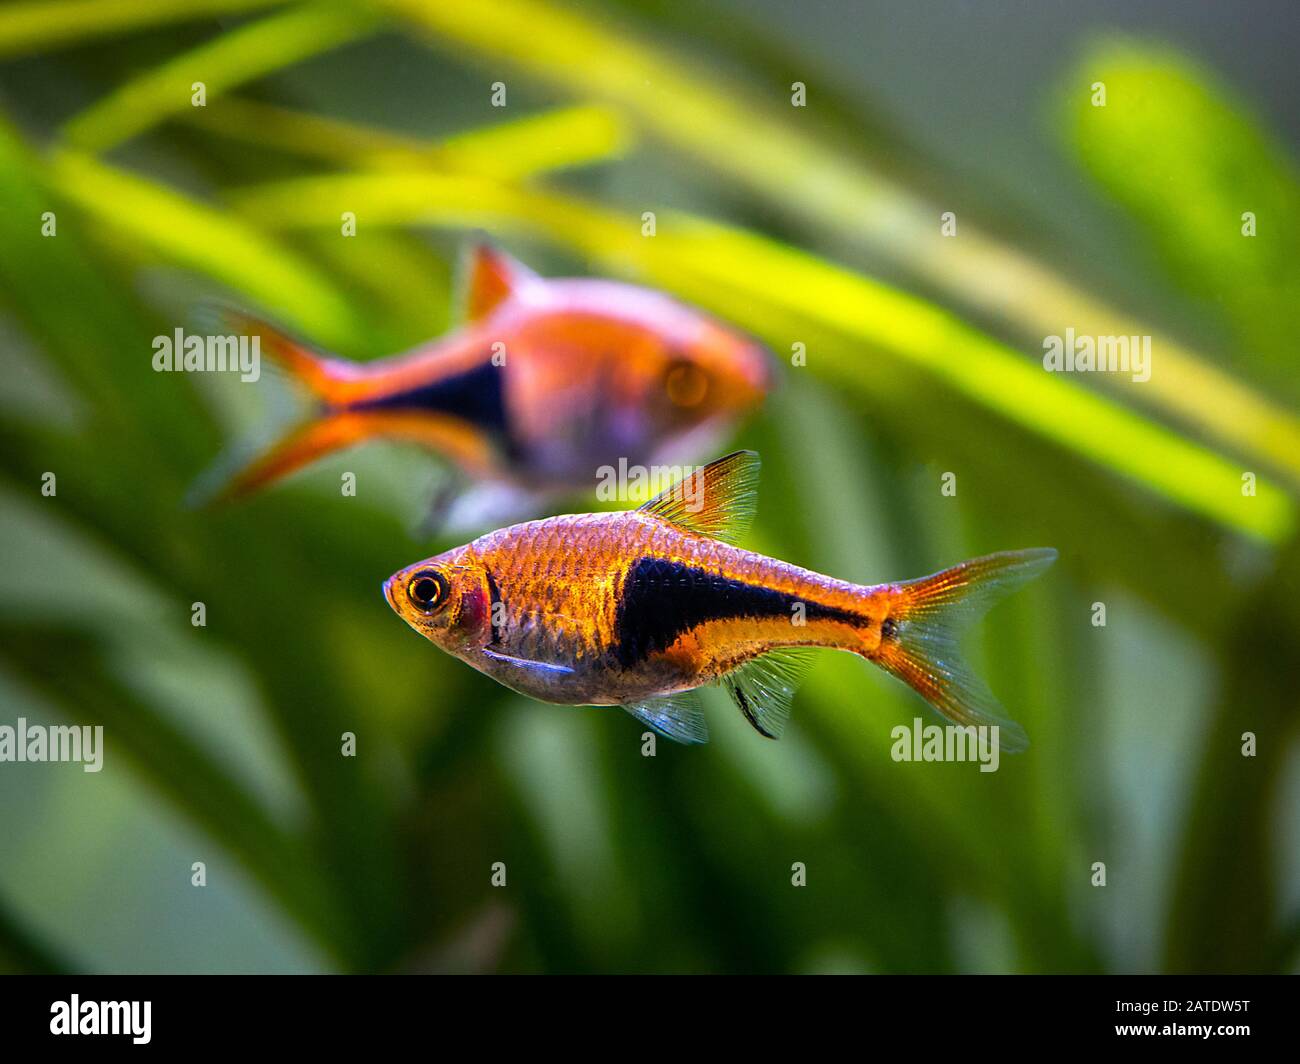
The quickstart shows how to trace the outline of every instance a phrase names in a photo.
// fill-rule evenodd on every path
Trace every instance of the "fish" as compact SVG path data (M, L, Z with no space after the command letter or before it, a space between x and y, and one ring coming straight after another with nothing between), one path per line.
M659 291L597 278L546 279L486 241L470 246L465 274L466 308L463 326L412 351L363 363L323 354L270 323L234 306L209 307L225 331L258 337L261 352L315 399L313 414L256 455L220 464L201 479L190 501L213 504L245 498L326 455L374 439L407 441L443 457L465 485L483 485L483 495L553 497L595 487L601 470L622 461L653 466L708 454L742 417L757 408L771 387L774 360L760 342Z
M768 739L781 737L796 688L818 649L852 652L900 679L956 725L994 727L1002 750L1023 750L1028 738L960 656L960 634L1001 598L1046 569L1058 555L1051 547L1006 551L966 561L922 578L867 586L840 580L739 547L755 513L760 460L754 451L737 451L695 470L635 510L568 515L514 524L399 570L382 583L386 602L409 626L438 647L514 691L545 703L621 707L658 733L683 743L705 743L709 737L697 690L719 685L753 728Z

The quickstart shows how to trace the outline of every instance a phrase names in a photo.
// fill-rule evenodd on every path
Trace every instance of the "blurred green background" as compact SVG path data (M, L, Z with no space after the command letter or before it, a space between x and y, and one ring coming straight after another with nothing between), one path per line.
M105 767L0 764L0 966L21 971L573 971L909 972L1296 971L1300 966L1300 757L1295 728L1300 668L1300 388L1295 341L1300 308L1296 14L1292 4L678 4L668 0L316 3L227 0L62 0L0 7L0 719L105 725ZM456 321L456 257L468 232L481 229L546 275L613 275L668 289L756 333L786 362L779 390L734 441L762 452L765 474L751 547L863 583L912 577L988 550L1054 544L1062 562L985 621L974 650L981 669L1033 743L991 775L967 765L894 763L889 729L929 712L902 686L846 654L821 656L782 743L765 742L715 698L712 745L641 756L640 729L621 712L531 705L436 651L390 614L378 586L392 570L447 546L411 532L438 473L430 459L380 444L339 456L237 509L189 512L182 493L228 441L263 423L269 388L151 371L152 338L184 324L193 301L218 294L267 313L350 358L379 357L437 334ZM1152 336L1152 380L1044 372L1042 338L1065 331ZM339 496L339 471L358 473L357 498ZM357 236L340 236L341 211L357 213ZM192 862L206 862L208 886L190 886ZM346 731L358 735L358 757L339 756Z

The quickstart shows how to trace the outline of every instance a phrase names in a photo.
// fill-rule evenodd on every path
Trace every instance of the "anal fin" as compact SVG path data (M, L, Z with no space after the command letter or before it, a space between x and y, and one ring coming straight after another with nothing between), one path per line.
M816 649L805 647L778 648L753 659L724 676L720 682L750 724L766 738L779 739L788 721L794 694L811 664Z

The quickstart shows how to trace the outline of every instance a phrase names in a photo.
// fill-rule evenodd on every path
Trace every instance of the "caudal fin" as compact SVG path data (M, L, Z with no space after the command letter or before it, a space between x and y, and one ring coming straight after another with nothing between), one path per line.
M883 625L881 644L871 659L915 689L943 715L961 725L999 726L999 748L1011 752L1025 748L1029 743L1021 726L1005 718L998 700L960 657L958 637L996 602L1049 567L1058 555L1054 549L1041 548L999 553L973 559L930 576L899 584L895 605Z
M370 416L345 410L315 418L299 425L261 451L237 450L225 456L203 474L191 488L186 501L191 507L233 502L289 475L325 455L362 441L376 432L369 426Z
M257 339L259 352L315 398L328 405L343 405L349 397L345 390L347 385L356 378L356 366L344 360L333 358L309 346L275 325L235 306L223 303L209 302L199 306L196 316L203 330L214 335L232 335Z
M365 419L342 409L348 398L343 387L356 374L352 364L321 354L274 325L232 305L213 302L202 304L195 312L195 327L209 334L257 338L257 352L305 390L322 409L265 448L234 447L196 480L186 499L193 506L233 501L284 477L324 455L359 441L367 434Z

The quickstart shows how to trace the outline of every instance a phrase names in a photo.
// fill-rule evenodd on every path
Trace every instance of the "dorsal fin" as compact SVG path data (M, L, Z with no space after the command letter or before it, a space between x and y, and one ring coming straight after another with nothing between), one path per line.
M488 316L502 302L521 286L536 280L538 275L511 256L484 241L479 241L468 248L465 271L465 317L468 322L477 322Z
M683 477L673 485L641 506L639 510L691 532L734 544L746 533L754 516L760 463L759 455L752 451L736 451Z

